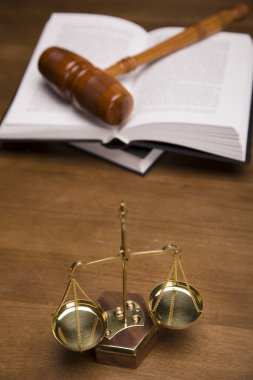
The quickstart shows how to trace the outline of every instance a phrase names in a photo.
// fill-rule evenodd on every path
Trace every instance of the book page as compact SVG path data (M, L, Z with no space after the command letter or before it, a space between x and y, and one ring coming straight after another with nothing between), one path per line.
M143 75L139 75L137 92L136 113L145 112L149 112L155 110L165 110L184 112L202 112L213 113L217 111L221 89L227 64L228 54L230 44L228 40L215 40L205 41L179 51L152 64L143 70ZM166 29L154 31L150 37L153 44L157 43L168 35Z
M179 139L173 140L176 144L180 138L183 145L188 138L188 134L192 135L192 129L184 126L189 125L196 126L197 135L207 134L211 131L200 127L204 125L218 127L211 130L214 136L220 133L224 136L231 134L231 130L226 132L229 128L233 127L241 140L242 144L245 144L247 136L250 102L252 86L252 71L253 63L251 38L247 35L222 32L161 59L143 68L136 80L135 97L135 108L131 119L127 126L121 131L123 137L132 140L141 138L159 141L172 142L169 123L180 124L184 127L177 127L174 133L179 135ZM172 28L162 28L150 33L150 45L157 43L180 31L180 29ZM133 128L137 125L163 123L163 135L157 135L157 128L153 128L153 132L148 132L148 128L141 129Z
M17 94L8 112L0 131L2 136L13 132L17 138L19 131L25 139L28 134L30 138L36 137L41 138L53 138L56 134L59 139L78 138L102 139L111 134L112 128L93 118L83 114L67 103L51 90L37 68L39 56L45 49L51 46L59 46L73 51L86 58L99 67L106 68L120 59L128 55L133 54L142 49L147 40L147 34L144 29L129 21L108 16L86 14L56 13L51 16L41 36ZM127 78L124 83L126 87L131 87L131 81Z

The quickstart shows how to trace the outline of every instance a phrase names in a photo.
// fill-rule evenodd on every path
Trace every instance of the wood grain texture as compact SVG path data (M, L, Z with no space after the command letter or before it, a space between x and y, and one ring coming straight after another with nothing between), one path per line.
M64 145L56 144L2 143L0 153L0 300L1 304L0 345L0 377L4 379L72 379L169 379L238 379L249 380L253 378L253 302L253 239L252 235L253 217L253 165L237 166L166 154L144 178ZM82 354L68 352L54 340L51 331L51 313L56 309L65 289L70 264L79 259L97 259L118 253L120 241L120 229L117 217L119 204L122 198L127 199L129 247L133 250L161 248L168 240L176 243L183 248L182 262L189 282L199 290L204 300L205 316L199 323L184 331L159 330L159 342L137 370L100 365L96 363L91 352ZM78 0L71 2L56 0L33 1L3 0L0 4L0 111L1 117L11 101L44 24L52 11L66 11L110 14L132 20L149 29L169 25L189 25L213 13L233 5L234 1L206 0L150 1ZM129 291L142 293L146 300L153 286L167 276L169 259L150 258L145 261L134 259L129 264ZM105 266L93 269L78 279L90 296L96 297L104 291L121 289L121 267ZM230 30L253 33L253 13L246 20L231 26Z

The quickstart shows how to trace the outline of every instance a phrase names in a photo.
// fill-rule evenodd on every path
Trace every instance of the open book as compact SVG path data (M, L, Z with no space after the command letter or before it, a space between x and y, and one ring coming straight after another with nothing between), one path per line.
M134 110L127 122L118 128L105 125L94 117L79 111L53 93L37 69L37 65L40 54L50 46L59 46L71 50L84 57L100 68L106 68L120 59L137 53L179 32L181 28L163 28L148 32L134 23L114 17L88 14L54 13L47 23L35 50L14 100L2 122L0 129L0 139L21 139L83 141L99 141L105 144L118 140L125 144L152 143L159 147L160 142L164 146L172 144L240 161L245 161L251 101L253 66L253 47L250 35L222 32L137 70L130 74L119 78L134 97Z

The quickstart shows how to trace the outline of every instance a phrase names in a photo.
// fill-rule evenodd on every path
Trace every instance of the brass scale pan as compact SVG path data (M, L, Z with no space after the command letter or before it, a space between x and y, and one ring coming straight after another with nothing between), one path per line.
M74 301L70 301L62 305L53 319L53 325L52 329L55 337L65 348L75 351L83 351L88 350L96 346L104 337L107 327L107 314L103 311L99 305L88 300L78 299L76 303ZM80 335L78 338L77 317L78 312L78 318Z
M79 299L76 304L73 300L65 303L58 311L53 320L53 333L56 339L65 347L73 351L83 351L88 350L96 346L104 338L107 328L107 314L102 310L100 306L90 301ZM183 329L188 327L199 318L203 309L203 301L197 290L184 282L178 281L169 281L164 288L164 283L158 284L151 292L149 299L149 308L151 313L157 324L166 328L177 329ZM77 337L76 312L78 315L81 335L79 338L79 343L81 340L81 350ZM153 309L161 293L164 292L155 311ZM172 299L174 296L173 313L170 314Z
M195 288L181 281L169 281L164 288L164 283L158 284L151 292L149 299L149 309L155 320L161 326L172 329L183 329L188 327L199 318L202 313L203 307L203 299ZM154 311L154 307L158 301L159 303ZM162 291L163 294L160 300L159 299Z

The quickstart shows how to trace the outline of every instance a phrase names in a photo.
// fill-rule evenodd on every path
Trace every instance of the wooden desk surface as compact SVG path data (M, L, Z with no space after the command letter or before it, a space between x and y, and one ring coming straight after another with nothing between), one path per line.
M62 144L17 144L3 143L0 149L0 263L1 267L0 286L1 311L0 336L0 379L7 379L180 379L253 379L253 251L252 227L253 223L253 165L237 166L166 154L144 178ZM129 206L128 224L129 245L132 250L161 248L167 241L177 242L183 249L183 263L190 282L199 289L204 299L205 315L201 321L188 330L180 331L160 330L158 344L136 371L96 364L91 352L77 354L66 351L56 343L51 333L51 315L63 294L70 265L73 261L84 258L95 259L118 254L120 238L118 216L119 201L125 198ZM233 0L194 1L178 0L135 1L91 0L64 1L2 0L0 4L0 111L1 117L11 101L43 26L52 11L67 11L109 14L129 19L149 29L169 25L187 25L233 4ZM165 278L168 259L149 259L142 262L130 262L129 288L147 297L152 287ZM105 289L121 289L121 268L105 266L86 273L83 279L89 294L96 297ZM232 31L253 33L252 13L247 19L231 27Z

